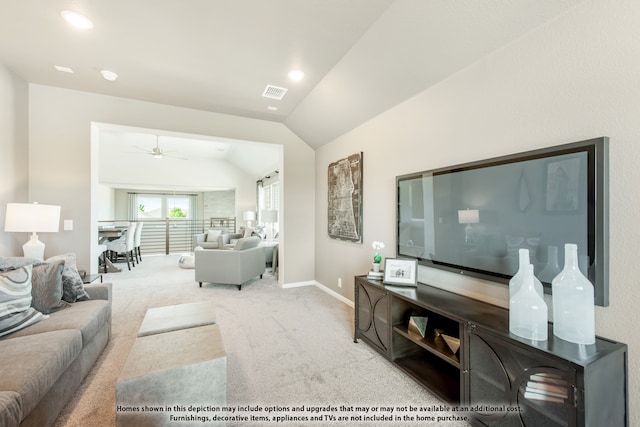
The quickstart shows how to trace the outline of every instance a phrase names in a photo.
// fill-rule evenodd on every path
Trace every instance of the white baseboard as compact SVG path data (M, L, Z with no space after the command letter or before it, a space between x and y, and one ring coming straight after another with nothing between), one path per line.
M318 282L315 282L315 286L326 292L330 295L341 301L346 304L353 308L354 306L354 302L343 296L334 291L333 290Z
M317 282L313 281L306 281L302 282L297 282L285 284L280 285L283 289L300 287L307 286L311 286L316 285Z

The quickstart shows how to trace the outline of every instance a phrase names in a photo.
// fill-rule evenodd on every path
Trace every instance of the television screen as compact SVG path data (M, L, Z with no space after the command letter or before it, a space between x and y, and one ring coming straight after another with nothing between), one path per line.
M519 249L527 249L537 276L550 293L551 281L564 265L564 244L577 244L581 269L594 285L597 304L608 305L607 218L606 170L607 164L607 137L535 151L397 177L397 256L419 259L420 264L505 283L517 272Z

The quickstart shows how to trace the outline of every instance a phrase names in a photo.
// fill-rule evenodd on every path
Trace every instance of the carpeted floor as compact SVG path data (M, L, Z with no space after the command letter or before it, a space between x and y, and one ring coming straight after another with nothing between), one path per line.
M464 422L386 421L331 421L332 416L368 415L364 412L340 411L340 406L370 408L369 417L381 406L398 408L393 415L402 418L405 414L397 411L410 405L414 407L438 406L442 403L364 343L353 344L353 309L315 286L281 289L273 276L266 274L262 280L254 280L238 291L235 286L205 284L200 289L194 279L194 271L178 268L178 256L146 256L143 262L132 270L104 275L104 282L113 282L113 322L110 342L72 400L58 418L55 427L115 426L115 385L147 308L206 300L213 302L227 354L227 398L230 406L248 405L266 408L276 406L288 408L305 406L307 416L312 406L339 408L314 414L324 417L322 421L275 423L273 416L287 411L271 413L271 422L231 422L227 425L346 425L351 426L468 425ZM439 411L419 414L438 415Z

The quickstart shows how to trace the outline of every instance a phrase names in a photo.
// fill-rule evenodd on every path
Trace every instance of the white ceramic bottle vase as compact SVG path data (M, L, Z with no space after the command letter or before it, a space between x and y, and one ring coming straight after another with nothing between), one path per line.
M510 279L509 284L509 300L515 296L517 292L521 289L523 281L524 276L526 275L527 269L530 264L529 252L528 249L519 249L519 268L515 275ZM544 294L542 283L534 276L534 287L542 299Z
M595 343L594 289L590 281L583 275L578 266L577 244L565 244L565 265L561 272L552 280L553 322L553 332L555 336L570 342L589 345Z
M544 341L548 339L548 308L542 296L540 296L535 288L534 282L533 265L529 264L526 269L523 278L522 286L514 296L510 299L509 310L509 329L512 334L528 339L536 341Z

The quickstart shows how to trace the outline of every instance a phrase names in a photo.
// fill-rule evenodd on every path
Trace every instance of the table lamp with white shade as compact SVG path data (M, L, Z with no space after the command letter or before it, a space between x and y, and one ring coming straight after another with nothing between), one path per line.
M273 239L273 224L278 222L278 210L261 210L261 219L262 223L267 224L267 241L270 243Z
M45 244L38 239L38 232L59 232L60 215L61 207L53 205L47 205L35 203L8 203L6 208L5 225L4 232L31 232L32 234L29 241L23 245L24 257L33 258L40 260L44 259Z
M254 211L246 211L244 212L243 213L243 218L246 222L248 227L251 227L253 221L255 221L256 217L256 212Z

